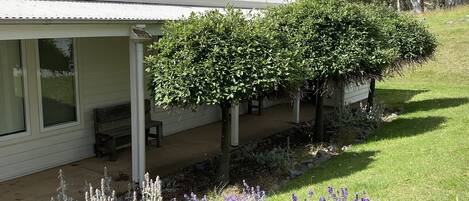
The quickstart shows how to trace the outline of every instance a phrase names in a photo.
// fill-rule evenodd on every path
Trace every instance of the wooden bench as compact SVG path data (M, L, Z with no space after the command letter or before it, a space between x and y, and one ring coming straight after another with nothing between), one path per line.
M258 115L262 115L264 105L263 107L263 99L265 98L261 97L256 100L257 101L257 105L255 105L253 104L254 100L249 100L248 103L248 114L252 114L253 110L253 108L257 109Z
M109 154L110 160L114 162L117 158L117 150L131 145L131 107L130 103L102 108L98 108L94 110L95 143L95 153L97 157L101 157L106 154ZM146 144L149 144L149 138L153 138L156 139L156 146L159 147L163 131L162 121L152 121L150 115L151 108L149 100L145 100L145 136ZM150 128L155 128L157 134L150 133Z

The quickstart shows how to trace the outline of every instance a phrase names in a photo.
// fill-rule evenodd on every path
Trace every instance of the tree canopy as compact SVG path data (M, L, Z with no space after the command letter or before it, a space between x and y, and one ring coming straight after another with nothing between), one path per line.
M397 59L398 53L396 49L385 42L386 35L381 30L379 17L372 17L364 5L357 4L336 0L302 0L268 9L263 19L269 22L267 28L270 32L277 33L278 40L282 41L285 48L295 52L296 63L300 69L305 69L305 79L314 80L314 79L329 80L352 81L363 80L375 77L380 77L385 69Z
M147 70L151 75L152 80L150 86L156 104L163 107L213 105L237 103L276 89L290 76L293 68L288 65L289 58L275 47L276 43L272 34L264 31L259 24L255 22L256 16L245 15L241 11L228 8L224 13L215 10L200 14L192 14L185 20L170 22L163 27L163 36L158 42L151 45L150 49L157 54L146 57Z
M398 60L396 61L398 65L413 63L420 63L425 61L433 55L437 46L437 42L435 36L429 32L427 28L413 17L406 14L399 14L396 12L387 8L376 6L371 10L377 12L373 15L380 16L383 23L384 30L382 31L386 34L386 38L390 45L394 47L398 52Z

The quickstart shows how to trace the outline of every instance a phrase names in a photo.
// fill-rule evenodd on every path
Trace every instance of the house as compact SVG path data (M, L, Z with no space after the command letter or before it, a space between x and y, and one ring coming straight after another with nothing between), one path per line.
M93 109L131 101L132 109L132 173L134 182L142 179L145 169L143 129L142 121L145 93L143 59L145 51L144 43L149 41L142 32L156 36L161 35L161 26L164 21L177 20L194 12L201 12L211 9L222 8L226 5L230 4L247 12L252 9L259 9L280 4L282 0L135 0L92 1L47 1L3 0L0 9L0 182L82 159L94 156ZM151 115L153 119L163 121L165 135L170 135L177 132L220 120L218 108L212 107L204 107L195 112L189 110L167 111L154 108ZM242 105L233 107L233 121L236 121L236 115L245 111ZM265 107L275 104L275 101L266 102ZM295 101L295 108L299 108L299 101ZM235 125L232 130L236 132Z

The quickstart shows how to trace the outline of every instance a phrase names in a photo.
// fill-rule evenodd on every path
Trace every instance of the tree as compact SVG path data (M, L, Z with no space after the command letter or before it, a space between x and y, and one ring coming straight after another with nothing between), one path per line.
M304 69L304 79L314 81L316 85L317 102L316 107L315 136L316 140L324 140L324 133L322 105L323 95L327 83L331 81L360 82L373 78L380 78L387 67L397 59L397 51L384 42L385 35L380 27L378 17L369 17L372 15L367 10L368 6L337 0L300 0L293 3L271 8L266 11L264 20L269 21L269 32L275 33L279 41L283 41L283 47L290 50L298 69Z
M420 64L425 62L432 57L437 46L437 42L435 36L429 32L423 24L415 19L411 15L400 14L390 9L378 6L373 6L368 10L375 16L380 16L380 19L383 31L385 34L385 41L391 46L398 51L398 59L391 63L388 67L386 76L392 75L396 72L402 71L403 67L413 64ZM368 108L372 107L373 105L375 86L375 80L373 78L370 85L370 93L368 99Z
M229 130L229 108L233 104L265 94L280 87L289 76L292 69L288 64L289 59L276 48L276 42L272 34L261 30L261 25L256 22L259 16L246 16L240 11L229 8L223 13L216 10L206 12L202 14L191 14L187 19L166 23L163 28L163 37L157 42L150 46L151 52L158 53L146 57L147 72L151 75L150 89L155 103L162 108L181 107L194 107L205 105L217 105L221 108L222 120L221 151L219 174L221 180L225 182L229 180L230 141Z

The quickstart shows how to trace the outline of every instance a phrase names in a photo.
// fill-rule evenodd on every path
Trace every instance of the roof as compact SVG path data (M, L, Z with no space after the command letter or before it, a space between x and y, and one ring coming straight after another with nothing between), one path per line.
M154 4L161 4L178 5L201 6L223 7L227 5L231 5L238 8L264 8L269 5L275 5L280 4L286 2L285 0L93 0L96 1L121 2L145 3Z
M216 8L208 6L173 5L161 4L137 3L112 2L68 1L49 1L11 0L2 0L0 8L0 23L71 23L75 22L112 23L118 23L139 22L143 21L150 22L170 20L177 20L184 16L188 16L193 12L203 12L207 10Z

